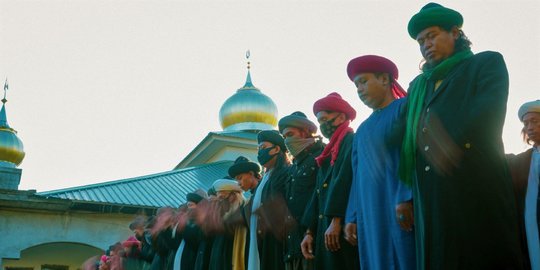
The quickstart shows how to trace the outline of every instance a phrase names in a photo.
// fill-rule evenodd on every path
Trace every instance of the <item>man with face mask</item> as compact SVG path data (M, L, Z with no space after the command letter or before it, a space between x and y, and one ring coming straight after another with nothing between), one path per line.
M320 125L321 133L330 140L322 153L315 159L319 169L314 193L303 220L303 224L308 228L301 245L303 256L309 260L314 259L314 269L359 269L358 254L353 246L345 240L342 232L352 178L351 153L354 132L349 126L351 121L355 119L356 112L339 94L334 92L323 98L316 101L313 107L313 111Z
M287 148L293 157L293 163L290 169L290 179L286 182L285 196L287 206L291 214L287 216L288 222L292 222L296 225L287 231L287 236L285 240L284 250L285 270L308 269L313 269L311 261L305 259L302 255L300 245L304 235L306 228L300 225L300 221L304 214L307 205L313 194L318 168L315 162L315 157L320 155L324 147L320 137L316 137L317 127L314 123L307 119L306 115L301 112L295 112L290 115L284 117L279 121L278 125L280 133L285 137L284 141Z
M251 208L251 215L249 218L249 227L250 231L248 269L250 270L269 269L284 270L282 241L286 214L286 207L284 201L285 182L287 181L290 162L287 155L287 149L284 143L284 139L278 131L272 130L265 130L258 133L258 161L265 169L265 173L257 187L253 196L250 200Z

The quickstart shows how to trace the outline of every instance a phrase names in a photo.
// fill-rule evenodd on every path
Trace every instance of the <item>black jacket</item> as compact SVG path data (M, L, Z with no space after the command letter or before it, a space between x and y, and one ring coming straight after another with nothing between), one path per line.
M286 235L284 249L284 261L295 259L303 258L300 245L303 239L306 228L300 224L306 210L307 206L313 195L318 169L318 167L315 161L315 157L319 156L323 150L324 144L320 140L303 151L294 159L289 171L290 176L285 187L285 195L286 203L290 213L287 217L288 222L292 222L291 226Z

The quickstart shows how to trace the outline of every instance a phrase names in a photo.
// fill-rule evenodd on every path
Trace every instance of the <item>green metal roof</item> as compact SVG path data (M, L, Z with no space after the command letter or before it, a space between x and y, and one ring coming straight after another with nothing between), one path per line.
M36 193L42 196L80 201L95 202L138 206L155 207L171 206L176 207L186 202L186 194L200 188L200 189L207 190L215 180L222 178L228 174L228 169L233 163L233 161L221 161L212 163L144 176L89 185Z

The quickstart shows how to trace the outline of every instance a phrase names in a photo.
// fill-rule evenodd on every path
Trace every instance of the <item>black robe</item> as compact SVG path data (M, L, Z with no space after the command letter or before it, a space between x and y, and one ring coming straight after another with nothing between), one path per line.
M342 229L344 229L345 216L352 180L352 168L351 153L354 134L351 132L345 136L341 143L338 155L333 166L330 165L330 157L327 158L319 169L314 193L302 223L314 233L315 242L314 253L314 269L359 269L359 262L357 249L348 243L344 238L344 233L340 233L340 249L332 253L326 249L324 241L326 231L331 222L333 217L341 217L341 221Z
M287 235L285 239L284 252L284 261L288 261L303 258L300 246L307 228L301 225L301 220L313 195L318 169L318 167L315 161L315 157L319 156L324 148L324 144L319 141L307 148L294 158L292 166L290 168L290 176L286 184L286 200L290 215L287 216L288 222L292 222L293 227L287 230Z
M143 238L141 241L141 251L140 258L148 263L151 263L153 259L155 252L152 246L152 238L151 233L147 230L145 230L143 234Z
M525 264L525 269L531 269L530 260L528 253L527 239L526 234L524 218L525 200L527 189L533 149L532 148L518 155L510 154L506 155L509 166L510 172L511 173L518 216L518 222L520 231L521 249L522 250Z
M271 173L261 195L261 204L259 209L257 209L258 215L257 230L258 246L261 270L283 270L285 266L283 260L283 240L286 230L285 226L287 211L284 198L285 188L285 184L289 176L289 170L287 165L282 167L274 169ZM244 216L247 224L249 224L251 215L252 199L250 200L244 209ZM254 229L248 227L250 230Z
M155 250L155 255L150 268L152 270L172 270L174 265L174 257L182 239L179 234L175 234L175 237L172 236L172 228L166 228L168 229L159 232L157 236L155 236L154 241L152 245Z
M521 269L523 265L522 254L520 249L515 201L501 137L505 117L509 83L507 70L502 55L494 52L483 52L465 60L454 67L434 92L435 82L429 80L417 130L416 178L413 183L414 213L415 217L417 258L418 269Z
M203 233L198 225L196 225L191 219L186 225L181 234L184 242L184 246L181 257L181 262L180 269L184 270L187 269L194 269L200 243L203 239Z
M207 269L214 270L232 270L232 258L234 239L234 234L226 233L214 236L212 248L210 254L209 268Z
M194 270L205 270L209 269L211 251L212 249L214 237L205 235L201 241L198 248L196 257L195 261Z

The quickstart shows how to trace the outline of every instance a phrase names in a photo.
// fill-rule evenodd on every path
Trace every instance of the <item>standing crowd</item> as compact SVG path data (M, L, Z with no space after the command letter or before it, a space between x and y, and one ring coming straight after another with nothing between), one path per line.
M502 137L509 87L509 77L502 55L496 52L472 53L471 43L462 30L463 18L459 12L430 2L409 20L408 29L410 37L418 42L424 62L420 74L409 85L407 93L398 83L398 69L392 61L382 56L365 55L349 60L347 73L363 103L374 112L354 131L350 125L356 116L356 110L336 92L315 101L312 108L319 125L310 121L303 112L295 112L279 120L279 130L265 130L258 133L258 162L239 156L228 171L228 175L215 181L208 191L198 190L186 195L187 203L177 208L161 208L153 217L138 217L129 225L135 236L112 246L92 267L100 269L136 269L167 270L172 269L283 270L347 269L540 269L539 213L540 153L540 100L528 102L519 109L518 115L523 124L523 140L534 147L520 155L505 155ZM316 130L329 140L325 146ZM250 192L251 196L246 199L243 192Z

